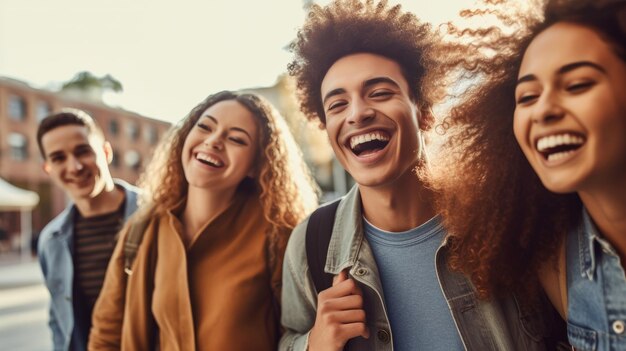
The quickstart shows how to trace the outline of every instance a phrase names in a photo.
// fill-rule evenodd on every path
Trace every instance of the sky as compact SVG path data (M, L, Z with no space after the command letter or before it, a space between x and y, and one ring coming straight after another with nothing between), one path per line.
M55 89L81 71L89 71L98 76L110 74L122 83L124 90L121 94L108 94L106 102L154 118L175 122L185 116L191 108L209 94L225 89L238 89L271 86L279 75L285 72L292 55L285 49L296 36L297 30L305 18L302 0L206 0L202 1L126 0L0 0L0 75L24 81L36 88ZM473 0L392 0L427 21L438 24L451 18L462 8L472 4ZM329 0L320 0L315 3L326 4Z

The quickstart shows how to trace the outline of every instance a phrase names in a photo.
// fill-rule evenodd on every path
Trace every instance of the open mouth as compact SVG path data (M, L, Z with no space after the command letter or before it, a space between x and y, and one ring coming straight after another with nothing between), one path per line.
M200 152L196 154L196 159L200 162L209 166L216 168L220 168L224 166L224 163L220 160L215 157L211 156L211 155Z
M578 150L587 141L583 135L569 132L567 133L557 134L539 138L536 142L536 150L548 161L556 161L564 158Z
M355 155L359 156L363 156L374 153L385 148L389 142L390 137L386 132L382 131L377 131L354 136L349 139L350 148Z

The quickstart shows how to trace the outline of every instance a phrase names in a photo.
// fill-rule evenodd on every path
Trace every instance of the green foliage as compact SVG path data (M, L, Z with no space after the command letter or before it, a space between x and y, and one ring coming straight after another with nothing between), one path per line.
M95 88L108 89L114 92L122 92L123 88L122 84L116 79L109 74L102 77L96 77L91 73L87 71L83 71L76 74L70 81L63 84L62 86L62 90L65 90L74 88L80 90L87 90L91 88Z

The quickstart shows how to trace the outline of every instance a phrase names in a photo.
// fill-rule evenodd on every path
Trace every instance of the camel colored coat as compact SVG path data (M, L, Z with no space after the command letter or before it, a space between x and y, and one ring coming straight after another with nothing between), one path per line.
M157 342L161 351L178 350L275 350L279 337L278 320L271 287L281 275L279 263L275 269L270 269L268 263L268 239L266 234L269 224L265 219L258 200L238 196L227 210L206 226L186 248L182 238L181 223L177 216L183 207L183 203L150 221L134 262L132 275L127 276L124 271L123 243L128 230L128 225L123 232L110 262L102 291L94 310L93 321L88 350L151 350Z

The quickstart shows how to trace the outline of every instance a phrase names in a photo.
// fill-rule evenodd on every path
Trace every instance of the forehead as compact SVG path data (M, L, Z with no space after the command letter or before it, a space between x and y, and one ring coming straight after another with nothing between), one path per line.
M340 88L347 89L359 89L364 81L377 77L388 77L397 82L403 90L408 90L408 84L402 72L400 65L395 61L379 55L368 53L359 53L342 57L331 66L324 77L321 86L322 95L329 91Z
M524 54L523 60L520 70L520 75L545 68L559 68L565 64L578 61L588 61L600 63L606 63L618 59L611 46L605 41L593 30L587 27L572 23L560 22L549 27L535 37Z
M247 131L253 131L257 129L257 122L255 116L245 107L240 103L235 100L224 100L226 101L221 101L209 107L203 112L202 116L210 116L216 119L220 125L243 128Z
M89 133L87 127L78 125L63 125L65 126L60 126L49 131L43 135L41 140L45 153L48 154L53 152L70 150L79 145L90 144Z

